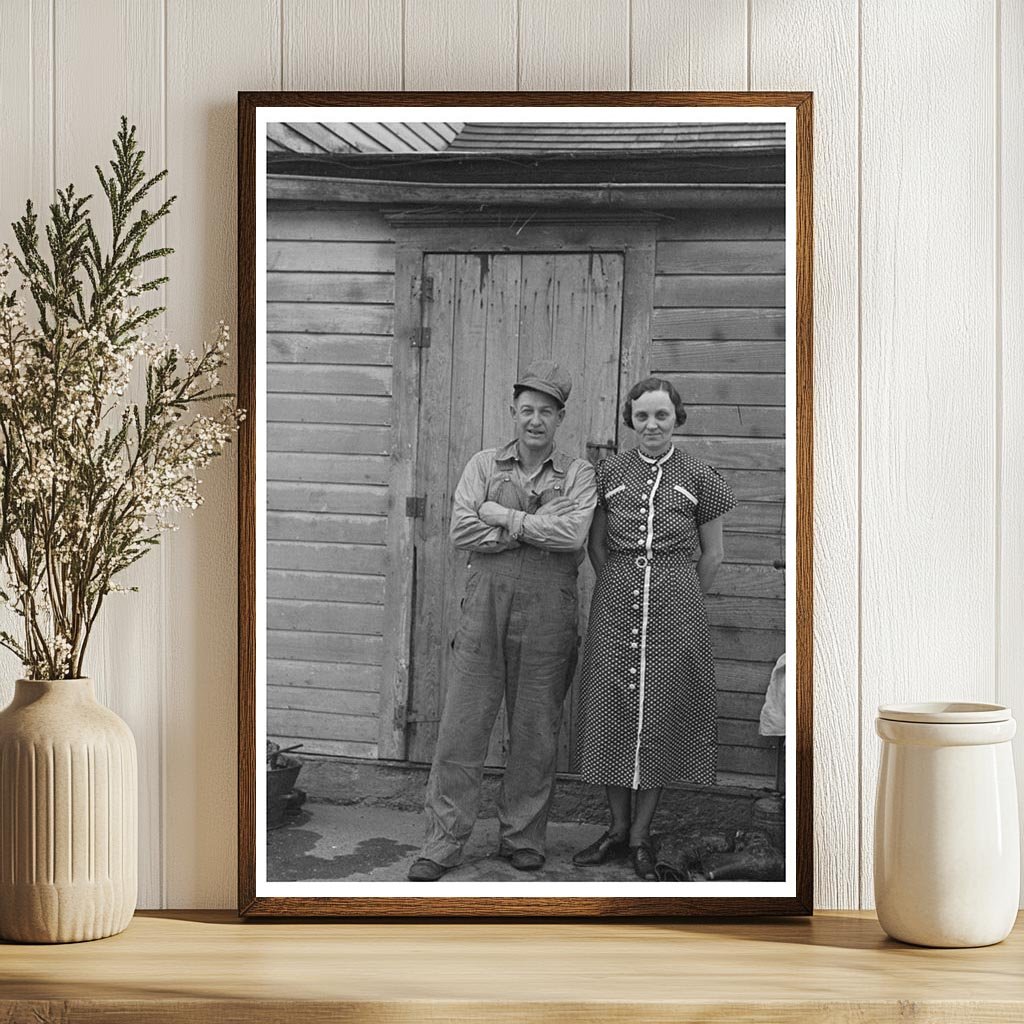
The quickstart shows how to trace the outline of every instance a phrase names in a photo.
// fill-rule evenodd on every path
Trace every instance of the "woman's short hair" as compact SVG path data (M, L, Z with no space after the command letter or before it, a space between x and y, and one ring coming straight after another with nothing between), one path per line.
M667 394L675 409L676 421L676 426L680 426L686 422L687 414L680 396L671 382L657 377L648 377L635 384L628 393L623 408L623 422L628 428L633 429L632 416L633 402L647 392L662 391Z

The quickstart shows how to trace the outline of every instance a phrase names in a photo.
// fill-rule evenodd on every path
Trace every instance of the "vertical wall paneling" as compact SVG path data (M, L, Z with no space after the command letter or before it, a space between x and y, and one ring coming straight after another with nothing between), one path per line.
M755 0L751 14L751 89L810 89L815 93L815 285L814 308L815 342L815 667L815 899L820 907L854 907L858 905L859 836L858 779L858 594L851 582L857 578L858 427L857 240L857 7L823 0L797 6ZM805 45L806 38L832 40L831 48Z
M747 0L687 0L686 4L673 0L633 0L631 10L631 88L639 90L737 90L746 88L748 50L746 43Z
M516 0L406 0L403 38L405 71L403 88L410 90L511 90L516 88L516 61L517 45Z
M563 0L556 4L543 0L520 0L519 31L519 88L526 90L614 90L630 88L630 42L629 5L621 0Z
M235 850L237 537L236 532L236 446L203 473L204 504L168 540L167 612L164 630L168 680L165 800L167 834L175 840L166 862L166 901L169 906L217 907L234 905ZM214 5L194 0L167 0L167 143L171 173L169 187L180 196L168 224L168 241L177 251L170 261L168 333L186 349L215 334L218 320L234 321L236 302L236 92L275 89L281 84L280 10L277 0L222 0ZM227 367L223 379L233 380L234 368Z
M74 183L79 194L93 193L90 209L103 241L109 241L109 211L93 167L98 164L107 170L114 151L111 144L123 113L138 129L139 144L147 152L147 168L152 173L164 167L162 111L163 14L161 0L58 0L54 8L54 162L57 187ZM162 642L165 592L161 553L152 551L118 578L119 585L140 588L136 594L108 594L90 641L84 671L95 678L97 697L122 716L134 731L139 756L140 906L161 906L164 852L161 792L165 733L162 712L165 681ZM144 402L144 385L140 374L126 398ZM156 230L152 243L159 245L163 236ZM159 276L158 268L150 268L150 276ZM153 293L157 302L164 300L162 293Z
M998 38L1000 67L999 120L1002 131L999 153L997 231L1001 309L997 311L1001 330L1001 364L999 376L1002 392L1001 455L1001 514L999 630L1000 641L996 699L1013 707L1019 724L1024 722L1024 529L1024 394L1024 194L1020 185L1024 182L1024 4L1003 0ZM1024 811L1024 739L1015 740L1018 785Z
M402 84L402 40L401 0L301 0L290 0L282 7L283 53L282 84L285 90L399 90Z
M16 0L5 5L3 11L3 30L0 34L0 135L10 159L0 160L0 243L15 247L15 239L9 225L24 212L25 201L31 197L37 208L45 209L52 193L52 13L51 0ZM5 706L13 694L13 681L23 674L21 663L13 653L0 647L0 707ZM20 619L0 607L0 627L17 636Z
M872 905L871 849L878 746L872 727L877 704L893 701L952 698L990 700L994 693L996 511L995 507L994 140L994 5L946 3L926 8L893 0L869 0L862 10L862 362L861 653L862 759L861 770L862 848L861 900Z

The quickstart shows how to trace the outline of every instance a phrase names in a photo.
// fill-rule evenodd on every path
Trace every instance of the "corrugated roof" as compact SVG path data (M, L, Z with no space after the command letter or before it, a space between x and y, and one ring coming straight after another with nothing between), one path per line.
M388 153L439 152L447 149L462 127L462 123L347 123L284 122L267 124L268 149L273 152L311 153Z
M603 153L621 151L697 155L707 153L782 150L785 144L785 127L781 124L747 123L712 123L706 124L597 122L575 123L394 123L308 123L269 123L267 130L270 151L308 154L444 152L473 153Z
M467 123L449 146L449 151L525 152L550 151L592 152L629 150L697 153L728 150L785 148L785 128L783 124L736 123L684 124L680 123L545 123Z

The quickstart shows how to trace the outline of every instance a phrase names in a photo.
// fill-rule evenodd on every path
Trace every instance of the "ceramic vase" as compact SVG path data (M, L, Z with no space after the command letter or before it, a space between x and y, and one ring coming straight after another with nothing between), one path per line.
M882 706L875 725L883 743L875 816L874 885L878 921L889 936L904 942L933 947L972 947L998 943L1010 933L1017 913L1019 894L1019 848L1018 813L1011 744L1016 725L1007 707L988 704L935 703Z
M122 931L131 920L137 897L137 763L134 739L126 723L95 700L92 679L17 681L12 703L0 713L0 939L38 943L74 942L101 938Z

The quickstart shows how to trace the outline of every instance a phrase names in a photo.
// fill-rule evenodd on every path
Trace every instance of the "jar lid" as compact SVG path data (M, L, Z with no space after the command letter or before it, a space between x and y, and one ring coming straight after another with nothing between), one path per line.
M991 703L959 702L922 702L903 704L883 705L878 707L878 717L885 720L932 724L978 724L1007 721L1011 719L1011 711L1007 706Z

